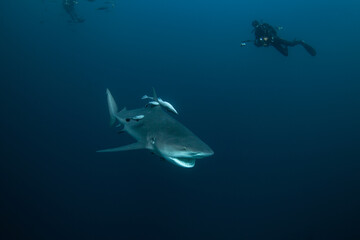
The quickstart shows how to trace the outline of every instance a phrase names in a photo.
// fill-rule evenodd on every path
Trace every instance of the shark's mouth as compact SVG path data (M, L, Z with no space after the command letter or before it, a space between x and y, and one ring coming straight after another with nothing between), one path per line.
M195 160L197 159L191 158L182 158L168 157L169 161L174 163L176 165L186 168L191 168L195 166Z

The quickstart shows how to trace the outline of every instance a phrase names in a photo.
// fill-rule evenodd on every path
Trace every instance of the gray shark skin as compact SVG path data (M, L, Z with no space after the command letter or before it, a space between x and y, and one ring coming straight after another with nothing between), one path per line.
M149 105L144 108L129 110L124 109L119 112L115 102L109 90L106 90L111 122L113 125L117 120L124 126L123 130L129 134L138 141L129 145L97 151L100 152L112 152L141 149L148 149L157 155L178 166L186 168L191 168L195 166L195 160L213 155L214 153L212 149L187 128L164 111L160 105ZM157 99L155 91L154 92L154 99ZM140 120L138 116L142 116Z

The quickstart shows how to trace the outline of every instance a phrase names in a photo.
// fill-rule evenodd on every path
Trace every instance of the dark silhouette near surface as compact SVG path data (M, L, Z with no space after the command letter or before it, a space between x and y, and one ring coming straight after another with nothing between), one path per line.
M64 9L68 14L71 18L71 21L76 23L80 23L84 22L84 19L79 17L76 12L75 9L75 5L78 3L74 0L63 0L63 7Z
M288 56L288 46L292 47L298 45L299 45L303 46L306 51L312 56L316 56L316 50L302 40L295 40L291 41L285 40L279 37L276 32L275 28L267 23L261 23L261 25L258 21L254 20L252 24L254 28L255 38L254 42L255 46L260 47L265 47L272 46L282 54L285 56ZM248 40L241 43L245 46L245 42L249 42L252 40Z

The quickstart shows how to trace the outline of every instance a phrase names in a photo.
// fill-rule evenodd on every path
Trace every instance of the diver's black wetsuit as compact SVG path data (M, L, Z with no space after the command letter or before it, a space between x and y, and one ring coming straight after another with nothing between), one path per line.
M63 0L63 7L67 13L68 13L71 18L73 22L84 22L84 19L78 17L76 13L75 8L76 1L74 0Z
M255 39L254 44L258 47L264 46L265 47L272 46L285 56L288 56L288 46L295 46L300 44L301 45L307 50L310 55L315 56L317 51L303 41L293 40L295 41L289 41L282 39L276 35L278 34L277 33L275 29L270 25L266 23L261 24L257 21L255 20L252 24L254 27L255 35Z

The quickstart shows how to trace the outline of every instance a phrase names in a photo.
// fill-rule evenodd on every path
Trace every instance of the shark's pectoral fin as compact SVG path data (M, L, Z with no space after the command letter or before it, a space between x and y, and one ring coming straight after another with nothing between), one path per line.
M132 144L127 145L114 148L102 150L96 151L99 152L113 152L124 151L133 150L144 149L145 147L145 145L143 143L137 142Z

